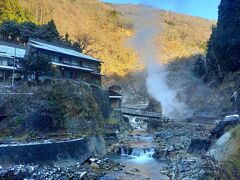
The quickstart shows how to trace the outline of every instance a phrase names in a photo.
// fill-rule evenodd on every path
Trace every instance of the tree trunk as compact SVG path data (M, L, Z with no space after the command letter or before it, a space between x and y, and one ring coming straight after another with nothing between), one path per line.
M39 82L39 72L36 72L35 75L35 81Z

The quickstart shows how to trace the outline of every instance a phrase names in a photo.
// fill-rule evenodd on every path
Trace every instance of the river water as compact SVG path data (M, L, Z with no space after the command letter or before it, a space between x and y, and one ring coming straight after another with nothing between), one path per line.
M109 158L114 161L118 162L124 165L123 171L118 172L112 172L103 177L102 180L113 180L117 179L124 180L164 180L169 178L161 174L160 170L165 166L167 166L167 162L158 160L153 158L152 155L155 153L154 148L157 147L153 140L153 136L146 131L146 125L140 122L135 122L136 118L131 118L131 124L134 129L132 133L132 137L131 141L126 144L127 148L121 148L121 154L117 155L110 155Z

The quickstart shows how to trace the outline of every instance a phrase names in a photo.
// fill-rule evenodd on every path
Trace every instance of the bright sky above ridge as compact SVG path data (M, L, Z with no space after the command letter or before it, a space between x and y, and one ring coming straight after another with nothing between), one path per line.
M176 12L183 13L195 16L198 16L210 19L214 19L217 20L218 12L218 7L220 3L220 0L101 0L105 2L116 3L125 3L140 4L144 4L153 6L159 8L169 10Z

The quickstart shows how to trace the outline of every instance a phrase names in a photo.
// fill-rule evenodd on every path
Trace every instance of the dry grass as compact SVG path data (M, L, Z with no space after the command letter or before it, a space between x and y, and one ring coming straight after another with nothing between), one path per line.
M230 157L230 158L233 162L235 166L239 169L240 169L240 125L236 127L232 130L232 136L235 147L235 151L234 152Z
M235 146L234 150L224 161L220 163L217 169L216 176L215 180L216 179L223 179L235 180L239 179L240 175L240 126L238 126L231 130L232 134L231 144Z

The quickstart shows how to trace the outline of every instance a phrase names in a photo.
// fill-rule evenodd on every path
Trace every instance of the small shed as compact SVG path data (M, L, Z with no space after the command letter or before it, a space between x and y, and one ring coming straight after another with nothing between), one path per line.
M110 103L112 108L120 108L121 107L122 99L122 95L119 93L109 89L108 93L109 95Z

